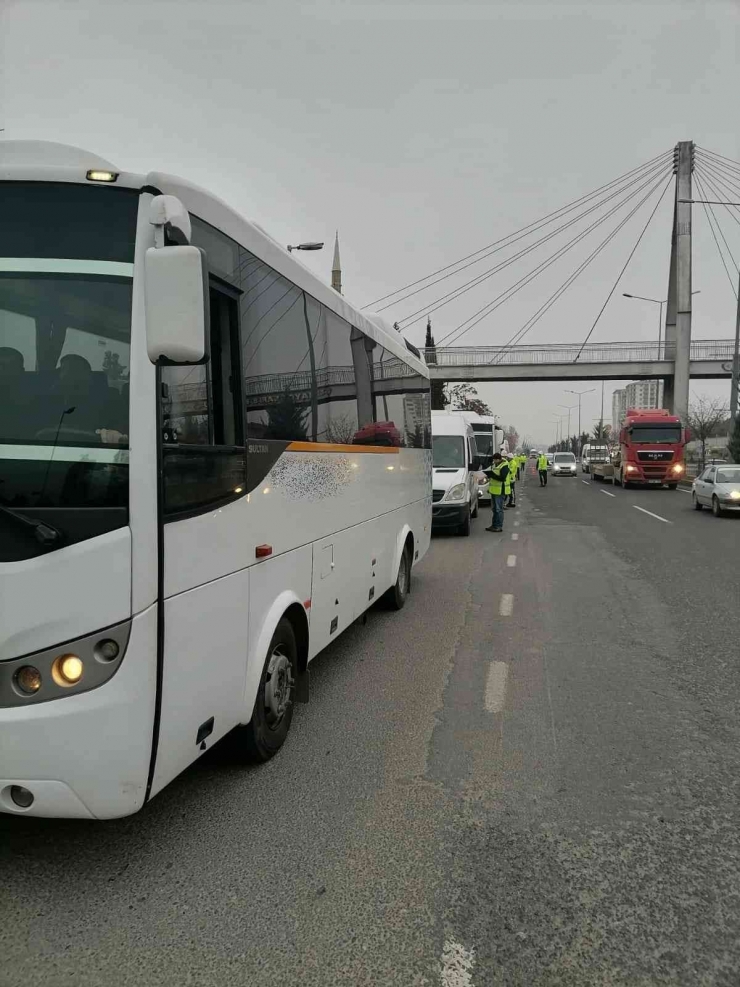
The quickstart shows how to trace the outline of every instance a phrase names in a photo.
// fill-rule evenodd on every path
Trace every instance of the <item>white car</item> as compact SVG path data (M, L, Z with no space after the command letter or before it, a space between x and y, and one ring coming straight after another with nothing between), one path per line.
M576 476L577 465L575 455L570 452L556 452L553 457L553 461L552 472L553 476Z
M692 502L695 509L699 511L705 506L710 508L715 516L719 517L727 513L740 513L740 465L709 465L694 481L692 487Z

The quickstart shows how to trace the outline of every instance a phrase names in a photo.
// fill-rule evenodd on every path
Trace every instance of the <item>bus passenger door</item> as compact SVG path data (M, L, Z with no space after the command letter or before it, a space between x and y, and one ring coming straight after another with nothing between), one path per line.
M162 384L163 472L163 626L160 630L160 723L152 793L159 790L229 730L244 719L243 700L248 648L249 570L244 563L247 555L239 540L245 530L248 509L241 383L242 378L238 330L238 296L215 281L210 288L210 359L202 365L161 367Z

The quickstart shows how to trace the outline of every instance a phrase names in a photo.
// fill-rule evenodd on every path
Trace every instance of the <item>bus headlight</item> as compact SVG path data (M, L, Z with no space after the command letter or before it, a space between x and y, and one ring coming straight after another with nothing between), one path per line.
M463 500L465 496L466 485L462 482L451 487L447 492L444 498L445 501L456 501Z
M52 664L52 676L56 684L62 687L69 687L77 684L82 678L84 667L82 660L76 655L72 654L65 654L57 657Z
M0 663L0 709L49 702L83 694L102 686L115 676L125 657L131 631L132 622L130 618L87 635L14 659L4 658Z

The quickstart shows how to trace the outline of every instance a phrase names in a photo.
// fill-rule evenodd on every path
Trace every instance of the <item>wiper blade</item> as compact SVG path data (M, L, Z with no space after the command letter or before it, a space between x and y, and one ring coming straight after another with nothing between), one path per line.
M0 503L0 512L14 519L23 526L29 528L33 529L36 540L44 547L50 548L63 538L62 533L54 526L38 519L27 517Z

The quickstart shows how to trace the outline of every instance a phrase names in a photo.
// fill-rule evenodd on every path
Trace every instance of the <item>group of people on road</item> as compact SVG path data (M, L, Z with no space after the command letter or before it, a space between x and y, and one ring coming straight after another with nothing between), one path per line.
M488 490L491 498L492 510L492 525L485 530L493 532L503 532L503 510L516 507L516 481L522 474L527 457L523 455L508 454L504 456L500 453L494 453L492 467L487 471L489 478Z

